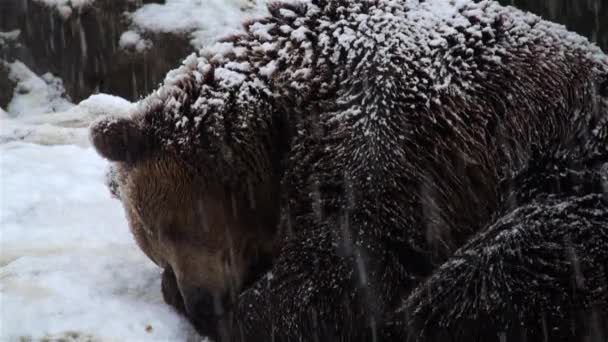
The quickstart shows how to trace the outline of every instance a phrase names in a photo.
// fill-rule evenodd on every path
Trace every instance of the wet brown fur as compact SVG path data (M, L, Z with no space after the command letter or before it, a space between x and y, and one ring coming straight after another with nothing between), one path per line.
M120 197L126 211L131 230L139 246L149 258L162 268L171 268L181 292L197 288L203 288L218 296L233 295L252 277L257 265L270 258L274 252L274 236L278 218L277 205L278 183L272 181L264 182L249 194L247 187L231 189L208 178L207 174L193 168L177 158L163 154L132 163L122 163L117 166L117 180L120 185Z

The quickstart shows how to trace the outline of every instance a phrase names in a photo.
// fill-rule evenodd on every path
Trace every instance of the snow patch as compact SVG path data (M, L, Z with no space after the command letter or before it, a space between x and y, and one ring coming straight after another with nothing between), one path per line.
M73 144L81 146L88 146L88 127L95 119L106 115L119 116L127 116L135 110L136 104L115 96L104 94L96 94L63 112L49 113L42 115L18 117L13 118L6 114L0 117L0 143L15 141L29 142L44 145L60 145Z
M148 49L152 46L152 42L149 40L143 39L139 33L134 31L125 31L121 36L119 40L119 46L124 49L133 49L138 52L142 52Z
M274 74L278 67L278 65L277 61L272 61L267 64L259 69L259 74L264 77L271 78L273 74Z
M217 68L214 74L216 79L223 87L230 88L237 86L241 84L245 81L246 77L244 74L230 70L226 68Z
M33 73L26 65L19 61L4 64L9 67L9 79L16 83L13 97L6 109L10 116L26 116L67 110L73 106L66 98L65 91L62 80L49 73L44 74L40 77Z
M0 145L2 185L0 189L0 314L2 319L0 341L11 341L33 338L81 336L96 341L186 341L196 336L189 324L163 302L160 291L160 270L141 252L132 239L119 201L113 199L104 184L104 175L107 164L92 149L73 146L42 146L18 142Z
M35 1L43 3L50 7L67 6L69 6L73 8L80 8L91 4L96 0L35 0Z
M53 8L58 11L58 12L64 20L69 18L72 14L74 10L78 10L83 7L91 5L96 0L33 0L45 4L48 8Z
M19 37L21 33L21 31L17 29L15 30L3 32L0 32L0 47L2 47L6 45L10 42L16 41Z

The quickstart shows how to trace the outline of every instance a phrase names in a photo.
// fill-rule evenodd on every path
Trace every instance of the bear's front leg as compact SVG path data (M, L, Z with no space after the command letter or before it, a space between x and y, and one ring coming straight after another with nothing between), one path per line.
M218 304L222 305L221 300L212 296L208 291L200 290L196 293L187 293L188 296L197 298L196 303L196 307L187 307L179 288L175 274L169 265L163 271L161 283L161 288L164 301L168 304L176 309L179 313L187 318L200 335L212 338L214 340L225 340L227 335L225 316L221 307L218 312Z
M365 249L353 245L349 251L345 250L338 233L327 227L318 227L310 230L308 235L286 241L270 272L242 294L224 317L227 336L221 337L221 341L373 341L387 304L395 300L396 287L407 285L396 278L400 273L384 254L385 250L370 240ZM199 331L208 337L212 332L204 331L206 322Z
M483 233L461 249L406 300L384 335L398 341L436 342L575 341L606 341L608 336L608 203L601 192L580 196L549 196L541 197L529 204L518 207L499 219Z

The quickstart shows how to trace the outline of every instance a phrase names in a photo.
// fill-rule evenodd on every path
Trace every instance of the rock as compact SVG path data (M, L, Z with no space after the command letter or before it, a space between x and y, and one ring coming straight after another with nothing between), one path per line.
M9 68L7 64L0 59L0 108L6 110L7 107L12 97L15 84L12 80L9 79Z
M51 6L39 0L2 0L2 17L18 19L2 21L2 31L21 29L20 41L25 50L11 49L3 53L5 59L10 60L20 59L38 74L49 72L63 79L66 90L71 100L77 102L96 92L110 93L133 100L152 91L163 79L167 71L179 65L181 59L193 50L187 36L151 34L144 37L154 43L148 49L131 51L118 48L121 34L129 29L129 21L125 15L145 3L160 1L98 0L91 2L65 2L67 3L83 3L79 6L62 4L58 2Z

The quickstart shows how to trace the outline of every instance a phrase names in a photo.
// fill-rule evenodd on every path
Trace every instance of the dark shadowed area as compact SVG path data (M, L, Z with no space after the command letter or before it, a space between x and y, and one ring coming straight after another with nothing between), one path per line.
M596 42L605 52L608 48L608 1L604 0L499 0L504 5L510 5L539 14L546 19L566 25L570 29L586 36L592 41Z

